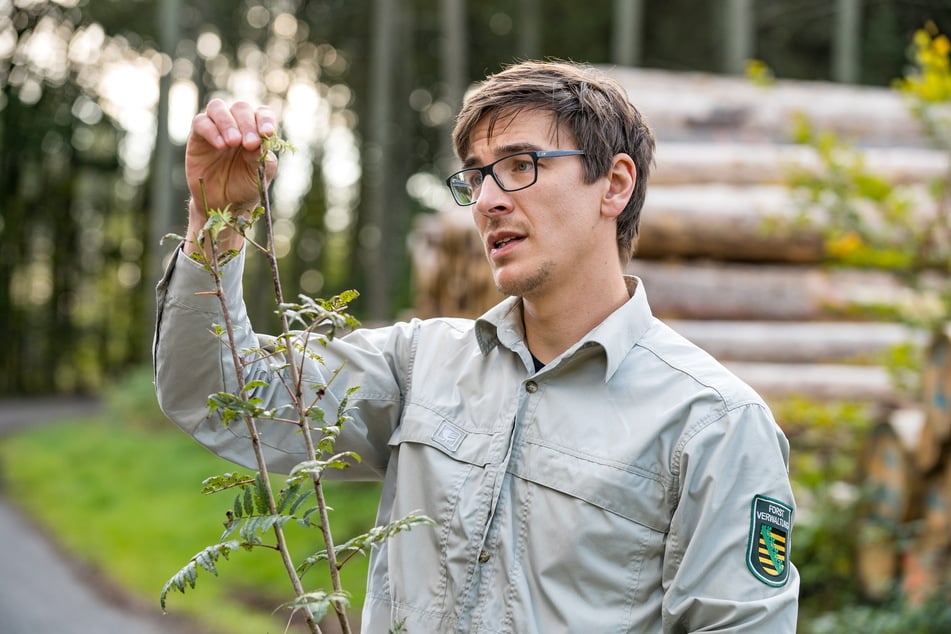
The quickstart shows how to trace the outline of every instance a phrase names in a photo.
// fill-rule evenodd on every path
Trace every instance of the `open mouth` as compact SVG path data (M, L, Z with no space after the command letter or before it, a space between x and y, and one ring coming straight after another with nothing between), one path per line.
M524 238L513 236L507 237L497 241L493 244L493 249L500 249L509 244L513 242L522 240Z

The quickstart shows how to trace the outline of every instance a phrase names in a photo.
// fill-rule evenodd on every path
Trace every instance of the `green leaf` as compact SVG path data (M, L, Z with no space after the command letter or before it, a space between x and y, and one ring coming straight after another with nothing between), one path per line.
M268 382L261 380L254 380L245 384L242 391L246 392L258 388L265 388L269 386Z
M230 553L239 547L237 540L212 545L199 552L164 585L160 597L160 602L163 613L166 607L166 599L170 590L175 589L184 593L186 585L194 589L197 578L197 568L200 567L217 576L217 571L215 564L220 556L227 560Z
M254 479L254 501L257 512L261 515L265 515L270 512L269 503L269 497L267 488L263 478L259 472Z
M246 400L239 398L235 395L227 392L218 392L209 396L208 401L209 414L219 412L223 423L226 425L237 418L246 416L254 418L259 416L263 409L260 407L261 399L254 398Z
M315 621L319 621L325 617L328 612L332 607L337 606L345 611L350 605L349 594L344 591L328 593L322 590L306 593L297 597L292 601L284 605L284 607L289 607L293 613L303 610L309 611L312 617Z
M360 462L360 456L353 452L342 452L323 460L318 459L301 462L294 466L290 473L291 477L306 474L311 475L319 479L324 471L329 468L340 469L348 468L351 464L351 460L354 462Z
M340 560L342 555L366 554L371 547L377 545L401 532L408 531L416 527L425 525L432 526L436 525L432 519L417 512L413 512L401 518L384 525L374 527L364 534L357 536L334 548L339 568L344 562ZM299 574L303 574L313 566L321 561L327 560L328 551L323 549L305 559L298 567Z
M313 488L309 488L303 492L291 506L288 511L289 515L295 515L297 511L303 503L309 499L309 498L314 492Z
M252 516L255 510L253 496L253 487L248 486L244 490L243 498L244 514L247 516Z
M295 499L295 497L299 492L302 486L300 482L295 480L294 482L280 492L280 493L276 506L279 513L283 512L286 507L291 500Z
M224 474L209 477L203 480L201 492L204 494L210 494L219 492L228 489L240 486L241 487L247 486L253 482L253 477L249 475L228 472Z

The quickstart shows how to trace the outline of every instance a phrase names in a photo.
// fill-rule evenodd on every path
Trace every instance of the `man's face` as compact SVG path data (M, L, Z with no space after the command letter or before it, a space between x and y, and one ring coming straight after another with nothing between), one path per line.
M582 292L600 272L606 256L617 262L615 242L616 222L600 213L601 199L607 187L607 178L588 184L584 182L583 156L538 159L537 182L528 188L507 193L490 177L486 176L478 201L472 206L475 223L480 234L496 285L502 293L538 299L559 291L568 294ZM482 166L519 151L568 149L578 149L571 134L563 130L556 135L552 114L530 109L513 116L502 114L489 137L489 124L486 117L475 126L470 137L469 155L463 158L467 166Z

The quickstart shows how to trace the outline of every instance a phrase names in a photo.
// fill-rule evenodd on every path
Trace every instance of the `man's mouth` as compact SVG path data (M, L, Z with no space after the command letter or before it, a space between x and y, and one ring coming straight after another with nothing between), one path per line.
M497 241L493 244L493 248L498 249L503 247L511 242L523 239L519 237L511 236L512 237L507 237Z

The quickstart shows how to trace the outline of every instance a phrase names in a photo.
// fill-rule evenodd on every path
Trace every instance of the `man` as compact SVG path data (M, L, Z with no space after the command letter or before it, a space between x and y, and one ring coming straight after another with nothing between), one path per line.
M364 457L346 476L384 479L378 518L381 524L419 508L438 524L399 535L372 553L363 629L376 634L403 620L408 632L795 632L799 578L789 558L794 504L787 473L788 445L760 397L711 358L652 317L641 281L625 276L654 150L653 134L618 84L591 69L572 64L526 62L489 77L465 102L453 138L464 169L447 179L457 203L470 206L496 285L510 297L477 320L437 319L357 331L322 350L327 368L311 364L304 371L307 382L324 383L327 371L346 363L323 402L332 412L348 386L361 386L352 401L354 418L337 444ZM155 353L158 393L164 410L186 431L224 458L250 465L249 446L237 425L224 428L204 408L207 394L235 387L229 353L206 332L219 313L216 298L194 293L210 289L209 275L180 254L159 287L160 311ZM203 177L211 206L251 207L256 201L255 166L260 136L274 134L275 120L267 109L214 101L195 119L185 158L193 198ZM244 348L257 345L242 304L242 255L224 265L224 285ZM293 430L269 427L262 431L271 466L286 470L305 458ZM193 241L205 217L192 201L185 254L201 247ZM286 401L277 381L255 392L270 406ZM241 237L230 236L222 248L241 248ZM266 370L257 363L248 374L267 379Z

